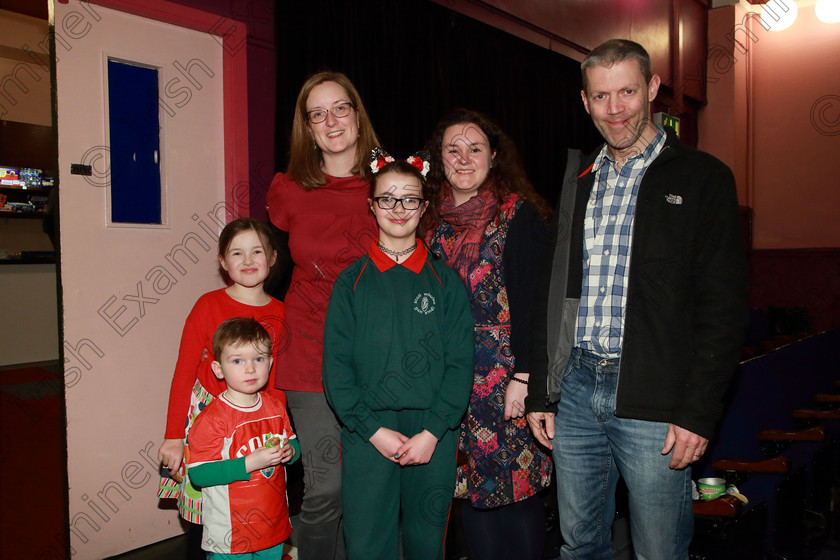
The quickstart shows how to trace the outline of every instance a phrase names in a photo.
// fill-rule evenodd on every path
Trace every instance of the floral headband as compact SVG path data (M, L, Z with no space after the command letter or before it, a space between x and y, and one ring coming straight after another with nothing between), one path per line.
M396 161L392 156L379 147L372 149L370 160L370 166L372 173L376 174L383 167L387 164ZM430 158L429 153L424 151L418 151L404 160L419 170L424 179L429 171L430 165L429 160Z

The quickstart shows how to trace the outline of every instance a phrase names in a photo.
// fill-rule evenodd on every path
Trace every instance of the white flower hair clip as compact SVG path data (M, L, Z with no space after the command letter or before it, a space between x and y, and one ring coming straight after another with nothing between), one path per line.
M383 167L388 163L394 162L394 158L391 156L380 147L374 147L371 153L370 162L370 166L372 173L376 174Z

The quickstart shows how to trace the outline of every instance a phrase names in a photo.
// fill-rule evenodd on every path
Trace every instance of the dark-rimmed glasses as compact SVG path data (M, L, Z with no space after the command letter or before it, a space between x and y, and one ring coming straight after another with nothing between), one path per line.
M310 123L317 124L326 120L328 112L337 118L344 118L350 115L351 110L355 108L353 104L348 102L344 102L334 106L330 109L314 109L307 112L307 117Z
M399 202L405 210L409 211L418 209L421 205L424 199L417 197L406 197L400 198L389 196L381 196L372 198L376 201L378 208L385 210L391 210L395 208L397 203Z

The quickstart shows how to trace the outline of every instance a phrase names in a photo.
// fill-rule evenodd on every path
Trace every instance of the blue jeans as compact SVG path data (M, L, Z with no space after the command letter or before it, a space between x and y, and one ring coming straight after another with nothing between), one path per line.
M676 470L669 469L670 455L661 455L669 424L616 417L614 413L618 373L618 360L605 360L586 351L574 349L561 386L561 397L555 419L554 456L558 488L559 521L565 543L561 550L561 559L612 559L611 528L615 512L615 490L620 475L628 486L631 538L636 558L642 560L673 560L688 559L688 549L693 533L693 517L690 469Z

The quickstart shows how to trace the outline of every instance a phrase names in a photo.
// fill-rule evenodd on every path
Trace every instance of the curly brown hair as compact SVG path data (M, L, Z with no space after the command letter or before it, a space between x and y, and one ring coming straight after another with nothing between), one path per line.
M493 191L500 204L507 194L513 193L533 205L544 220L548 221L551 215L550 207L535 190L528 178L515 145L512 141L490 117L472 109L457 108L446 114L435 126L431 136L426 145L426 149L430 154L430 170L427 177L427 182L432 195L432 203L424 216L424 227L433 228L439 222L439 215L437 211L446 188L451 188L446 178L442 147L444 134L447 128L454 125L471 123L479 127L488 139L491 151L495 153L492 166L482 187L486 185Z

